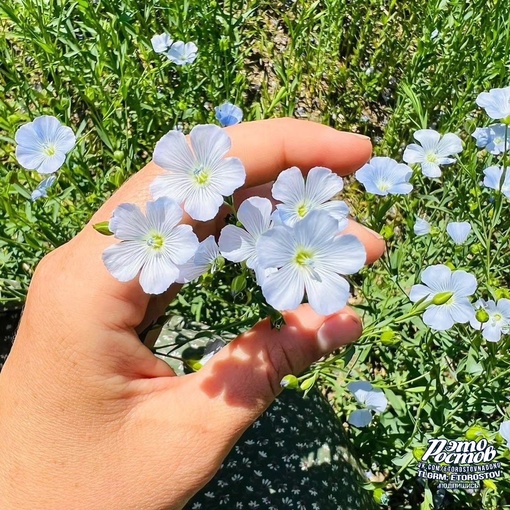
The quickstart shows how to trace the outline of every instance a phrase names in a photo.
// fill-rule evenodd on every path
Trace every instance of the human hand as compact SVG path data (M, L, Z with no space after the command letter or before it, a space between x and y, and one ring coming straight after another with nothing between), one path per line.
M95 232L91 225L108 220L116 206L127 201L141 205L150 200L149 185L162 170L151 163L128 181L94 216L89 224L73 240L46 256L35 270L15 344L0 376L0 498L2 510L45 509L141 509L145 510L178 509L211 478L244 430L262 413L280 391L280 378L289 373L298 374L318 358L359 337L362 327L354 311L347 309L328 317L319 316L306 305L285 314L286 325L282 330L272 329L265 320L221 350L197 373L178 377L140 341L137 333L158 317L180 289L174 284L163 296L146 296L136 279L128 283L117 282L104 267L101 257L103 250L116 241ZM242 159L248 176L242 195L261 194L260 186L275 179L279 172L294 165L304 170L320 165L344 175L362 166L370 156L371 146L367 138L340 132L318 124L287 119L247 123L227 129L232 139L232 155ZM384 250L383 240L353 221L347 229L364 243L369 263L377 259ZM201 239L218 230L215 222L197 223L187 219Z

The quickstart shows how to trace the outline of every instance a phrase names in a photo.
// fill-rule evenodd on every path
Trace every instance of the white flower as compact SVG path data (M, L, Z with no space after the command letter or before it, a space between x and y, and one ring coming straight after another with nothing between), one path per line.
M400 164L396 161L387 157L374 157L359 170L355 174L357 180L363 184L368 192L379 195L398 194L407 194L411 192L414 187L408 182L412 174L412 169L404 164Z
M162 33L164 34L154 35L151 39L151 43L153 48L156 53L165 53L172 45L173 41L167 33Z
M416 218L416 221L414 227L414 231L415 235L420 236L426 235L430 233L431 229L431 226L429 222L422 218Z
M17 144L16 151L16 157L20 165L29 170L36 170L42 174L48 174L56 172L64 164L67 153L71 151L75 146L76 140L75 136L71 128L63 125L55 117L49 116L41 116L22 126L18 129L15 135L15 140Z
M472 135L476 140L477 147L484 148L493 155L498 155L510 149L510 140L507 135L505 142L505 136L507 133L507 126L503 124L496 124L488 127L480 128L476 128Z
M322 167L315 167L310 170L305 181L301 171L295 166L280 173L272 188L272 197L283 203L277 205L276 221L292 227L296 222L301 220L310 212L314 210L324 210L339 221L339 230L343 230L348 224L347 217L349 213L349 208L344 202L331 199L343 189L343 179L329 169Z
M209 271L215 269L215 265L220 254L218 246L213 235L211 235L200 243L195 254L187 263L178 266L179 270L179 275L177 279L177 283L187 283L198 278Z
M500 183L503 175L503 169L497 166L492 166L485 169L484 172L485 177L483 183L486 187L497 190L501 191L507 198L510 198L510 171L507 170L503 184L500 190Z
M230 196L238 188L244 184L246 176L244 166L238 158L224 158L231 148L231 141L227 133L219 127L214 125L200 125L193 128L190 134L191 144L190 148L183 133L176 131L169 131L156 145L154 153L154 163L168 171L155 179L151 186L151 191L155 199L167 195L183 205L184 209L194 220L206 221L215 217L224 200L224 196Z
M421 145L415 144L411 144L406 147L403 156L403 160L410 164L417 163L421 165L422 173L429 178L441 177L442 173L439 165L448 165L454 163L455 159L448 156L460 153L462 150L462 141L458 136L452 133L448 133L441 137L437 131L430 129L423 129L415 132L414 137Z
M372 412L381 413L386 410L388 403L387 399L381 389L373 387L369 382L363 381L350 382L347 387L353 394L358 402L362 405L366 406L367 409L356 410L349 415L348 422L352 425L360 428L367 426L372 420Z
M510 448L510 421L505 421L500 424L499 432L502 437L507 441L507 448Z
M428 307L423 316L424 323L435 330L448 330L456 323L465 323L470 321L474 314L474 309L468 298L474 293L477 287L477 281L473 275L461 270L453 271L447 266L439 264L426 268L421 275L421 280L426 285L418 284L412 287L409 297L412 302L417 302L421 300L439 299L452 294L443 304L432 304Z
M492 89L488 92L483 92L478 95L476 102L479 106L484 108L489 117L496 120L505 119L510 116L510 87L503 88L498 88Z
M447 225L446 229L449 235L455 244L459 245L464 244L468 237L472 229L472 228L469 222L451 222Z
M40 182L36 189L32 192L31 196L31 200L34 201L47 196L48 189L54 184L57 178L56 174L50 174L47 178Z
M256 272L257 281L261 284L264 278L265 271L259 267L256 249L257 242L260 238L271 226L271 217L272 205L269 199L258 197L251 197L244 201L240 206L237 213L238 219L245 228L241 228L234 225L227 225L222 229L219 240L219 245L221 253L226 259L235 262L241 262L246 261L246 266L252 269Z
M268 230L258 241L256 249L258 260L261 268L277 270L267 275L262 285L262 291L268 303L278 310L292 310L298 307L306 293L310 305L318 314L327 315L337 312L345 306L349 296L349 283L339 274L353 274L362 268L366 259L365 247L354 235L338 235L338 222L324 211L313 211L292 227L281 225Z
M198 49L195 43L191 42L185 43L182 41L175 41L171 46L167 53L168 58L177 65L182 66L186 65L191 64L196 60L197 56Z
M475 303L475 308L485 310L488 316L488 321L481 323L474 315L470 322L472 327L478 330L482 329L482 335L487 341L494 342L498 342L502 335L510 334L510 299L502 298L497 303L493 300L484 301L482 298Z
M145 216L135 204L121 204L115 210L109 223L109 228L121 242L106 249L103 253L103 262L111 274L121 282L131 281L140 271L140 285L147 294L160 294L167 290L177 279L179 275L178 265L186 263L196 253L199 242L190 225L178 225L184 213L177 203L169 198L160 198L153 202L147 202Z

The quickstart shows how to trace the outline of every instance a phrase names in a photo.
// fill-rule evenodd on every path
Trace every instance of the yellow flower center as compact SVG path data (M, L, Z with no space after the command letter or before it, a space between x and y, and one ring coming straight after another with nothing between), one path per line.
M378 183L378 187L380 191L387 191L390 187L389 183L385 181L381 181Z
M298 265L303 266L308 266L312 265L313 261L313 253L309 250L302 248L297 251L297 252L294 258L295 261Z
M48 144L44 146L43 151L45 155L50 156L54 156L56 153L56 148L54 144Z
M297 212L298 216L301 218L305 217L308 212L308 210L307 206L303 203L298 207Z
M193 170L193 175L196 183L200 185L200 186L204 186L208 184L210 180L210 176L211 172L209 168L200 165Z
M498 322L502 320L503 318L501 314L497 313L496 312L493 316L493 320L496 322Z
M436 154L432 153L428 153L425 158L427 162L433 163L437 163L438 158Z
M156 251L160 251L164 244L164 237L157 233L152 233L146 242L149 247Z

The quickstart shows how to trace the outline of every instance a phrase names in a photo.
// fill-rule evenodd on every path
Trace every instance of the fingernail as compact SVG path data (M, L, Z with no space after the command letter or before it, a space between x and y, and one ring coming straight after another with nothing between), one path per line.
M362 227L366 230L374 237L378 240L384 240L383 236L382 236L378 233L367 227L364 226Z
M345 313L340 313L327 318L317 332L317 338L319 346L322 352L328 353L343 345L353 342L358 339L362 331L362 326L360 320L355 316Z
M369 140L370 140L370 137L357 133L351 133L352 135L362 139Z

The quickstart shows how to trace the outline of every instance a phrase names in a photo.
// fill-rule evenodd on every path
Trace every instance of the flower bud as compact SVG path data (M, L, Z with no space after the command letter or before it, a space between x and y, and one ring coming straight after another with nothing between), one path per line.
M482 427L479 425L473 425L466 431L465 435L466 439L470 441L474 440L477 441L487 436L487 430Z
M293 374L289 374L282 378L280 382L280 386L286 389L298 389L299 387L299 382L296 376L292 375Z
M488 488L487 489L497 492L497 487L494 481L489 479L484 479L483 481L483 485Z
M387 495L382 488L378 488L374 490L373 495L375 502L382 505L386 505L389 503L389 499Z
M400 341L400 339L393 330L387 330L382 332L380 336L380 340L382 345L390 346L398 344Z
M510 291L506 289L497 289L495 292L496 300L498 300L502 298L510 299Z
M109 226L109 221L105 221L103 222L97 223L93 225L93 228L98 232L104 235L110 236L114 233L110 231Z
M481 308L479 309L478 309L475 315L476 319L477 320L481 323L485 323L488 322L489 318L489 315L485 309Z
M445 304L452 298L453 294L453 292L443 292L436 294L432 300L432 303L436 305L441 305Z
M123 161L124 157L124 152L120 150L115 150L113 154L113 156L114 160L120 163Z
M418 461L420 461L422 458L426 450L425 448L421 447L417 447L413 449L413 457Z
M305 391L311 388L314 384L316 380L316 378L317 377L313 376L306 379L300 384L300 389L304 391Z

